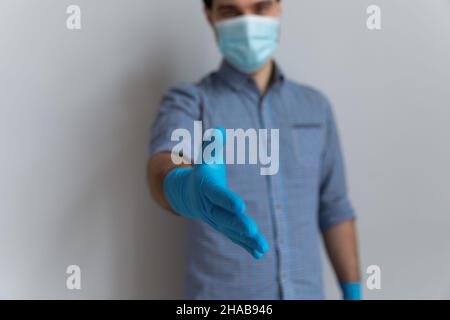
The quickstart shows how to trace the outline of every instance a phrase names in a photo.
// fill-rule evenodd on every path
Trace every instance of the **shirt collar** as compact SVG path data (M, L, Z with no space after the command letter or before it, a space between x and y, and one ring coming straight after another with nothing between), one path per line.
M239 71L233 67L225 60L223 60L219 69L217 73L226 83L236 90L243 90L248 89L249 84L254 84L253 80L250 75L243 73ZM273 78L271 86L276 86L274 85L283 83L285 78L283 73L278 65L274 60Z

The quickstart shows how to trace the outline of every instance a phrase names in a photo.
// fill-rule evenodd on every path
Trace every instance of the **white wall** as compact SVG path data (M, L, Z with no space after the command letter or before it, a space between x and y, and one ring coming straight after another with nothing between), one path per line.
M0 298L180 298L183 264L183 222L158 209L148 196L145 181L146 152L149 126L153 119L162 93L166 87L181 80L194 81L217 65L219 58L211 33L202 17L200 0L40 0L1 0L0 5L0 167ZM450 2L446 0L383 0L311 1L286 0L282 45L277 57L291 78L317 86L326 93L334 103L345 151L351 194L358 212L363 266L378 264L382 269L382 291L366 292L366 298L450 298L450 242L449 225L450 153L448 149L450 106L448 95L450 78ZM369 4L379 4L382 9L383 29L372 33L365 28L366 9ZM65 28L66 9L69 4L79 4L82 10L82 31L70 31ZM65 267L77 263L82 269L82 291L67 291ZM326 283L330 298L338 297L336 287L329 268L326 273Z

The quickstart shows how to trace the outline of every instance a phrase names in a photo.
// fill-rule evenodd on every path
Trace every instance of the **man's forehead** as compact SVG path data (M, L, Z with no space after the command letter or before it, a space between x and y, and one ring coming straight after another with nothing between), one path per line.
M267 2L272 2L275 0L213 0L213 3L218 6L229 6L246 7L251 6L258 3Z

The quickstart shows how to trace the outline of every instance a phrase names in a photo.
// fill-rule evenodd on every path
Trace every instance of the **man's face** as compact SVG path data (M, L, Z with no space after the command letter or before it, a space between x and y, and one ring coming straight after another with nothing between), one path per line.
M250 15L273 16L273 17L280 16L281 12L281 5L279 1L275 0L213 0L213 5L211 10L206 9L206 13L208 20L211 25L219 21L244 15Z

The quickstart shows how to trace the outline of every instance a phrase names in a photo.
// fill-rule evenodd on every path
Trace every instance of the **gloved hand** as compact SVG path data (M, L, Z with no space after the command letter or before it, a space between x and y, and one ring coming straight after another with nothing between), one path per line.
M341 282L340 284L344 300L362 300L361 293L361 284L358 282Z
M226 178L226 170L223 158L223 144L215 150L218 154L214 156L218 160L215 164L210 162L194 166L194 168L176 168L170 171L164 178L163 187L166 198L173 210L182 216L201 220L226 236L232 241L247 250L255 258L259 260L268 249L268 244L264 237L259 233L258 228L254 220L245 214L246 209L245 204L241 197L228 189ZM224 142L225 140L224 129L216 129L216 133L221 134ZM203 150L208 146L204 143Z

